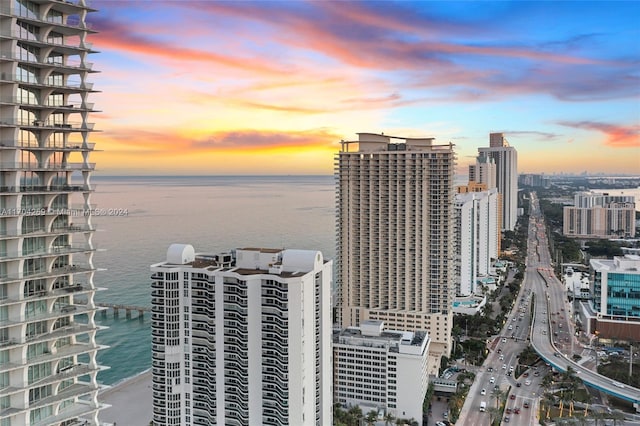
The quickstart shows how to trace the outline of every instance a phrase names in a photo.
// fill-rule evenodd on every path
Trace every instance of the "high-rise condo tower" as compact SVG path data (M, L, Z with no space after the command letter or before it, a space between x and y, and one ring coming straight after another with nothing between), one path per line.
M343 141L341 150L336 157L337 199L337 248L338 314L342 327L359 326L365 319L382 320L392 330L427 330L432 341L430 351L448 355L450 351L450 333L452 325L451 305L455 293L454 236L454 181L455 153L451 144L437 145L432 138L400 138L381 134L359 133L359 140L351 142Z
M99 348L94 337L99 328L95 323L93 247L90 197L93 189L89 179L95 165L88 161L94 145L88 141L94 125L88 121L94 105L88 101L93 86L88 80L93 67L88 59L93 50L86 36L93 32L86 22L87 14L94 11L82 0L3 0L0 4L0 426L97 424L99 411L96 354Z

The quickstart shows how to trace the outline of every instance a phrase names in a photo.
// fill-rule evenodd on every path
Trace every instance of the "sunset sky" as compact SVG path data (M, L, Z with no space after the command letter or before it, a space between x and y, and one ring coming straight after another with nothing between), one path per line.
M100 93L92 96L98 110L91 119L102 132L91 135L101 152L92 154L101 175L112 174L331 174L340 139L356 139L356 132L383 132L390 135L434 137L438 143L455 143L461 172L475 159L478 147L488 146L489 132L503 132L519 153L519 173L591 173L640 174L640 2L478 2L214 1L93 1L89 22L98 33L88 38L98 52L90 58L99 74L90 75Z

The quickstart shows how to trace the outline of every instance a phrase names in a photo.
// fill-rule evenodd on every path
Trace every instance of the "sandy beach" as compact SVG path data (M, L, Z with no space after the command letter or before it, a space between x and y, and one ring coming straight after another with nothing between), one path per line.
M152 418L152 381L151 370L127 380L101 392L99 396L99 401L106 404L111 405L111 407L100 411L99 419L103 423L110 423L117 426L148 426Z

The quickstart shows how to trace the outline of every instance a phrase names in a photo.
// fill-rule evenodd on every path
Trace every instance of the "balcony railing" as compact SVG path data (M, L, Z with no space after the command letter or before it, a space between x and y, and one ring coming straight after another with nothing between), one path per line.
M88 192L94 190L95 186L81 185L53 185L49 186L29 185L23 185L21 186L0 186L0 195L7 195L12 193L33 192L69 192L84 191ZM32 208L29 210L39 210L44 208L44 206L36 208ZM56 209L65 208L67 207L52 207L51 210Z
M53 163L43 164L35 163L7 162L5 163L0 163L0 168L4 170L74 170L95 170L95 163Z
M82 123L78 122L56 123L49 123L39 120L24 120L6 119L0 118L0 127L25 127L42 129L47 130L70 130L91 131L95 128L95 123Z

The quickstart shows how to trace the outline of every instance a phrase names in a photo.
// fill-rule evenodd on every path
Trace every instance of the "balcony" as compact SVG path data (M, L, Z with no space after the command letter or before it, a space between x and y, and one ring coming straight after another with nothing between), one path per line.
M26 273L10 274L0 277L0 283L19 281L26 279L47 278L72 274L90 272L96 271L96 268L87 264L76 264L72 265L69 265L53 268L49 271L44 271L38 270L34 271L30 271Z
M46 164L34 163L8 162L0 163L0 168L7 171L13 170L28 171L68 171L66 170L75 171L93 171L95 168L95 163L50 163Z
M73 245L56 246L49 249L44 249L33 251L28 253L10 252L0 255L0 262L4 261L20 259L25 259L35 257L57 256L61 255L85 252L93 251L97 250L89 244L80 244L71 246Z
M19 127L34 130L44 130L67 131L93 131L96 123L85 123L77 122L57 123L47 122L40 120L35 120L31 121L25 120L18 120L7 118L0 118L0 127Z
M0 195L8 194L23 193L27 192L31 193L38 192L48 193L53 192L93 192L95 187L96 186L80 185L52 185L48 186L34 185L23 185L21 186L0 186ZM29 209L20 209L25 211L32 210L28 213L32 213L35 211L44 209L44 205L40 207ZM55 206L48 210L67 208L65 206L57 207ZM22 214L19 212L13 215ZM4 215L7 215L6 211Z

